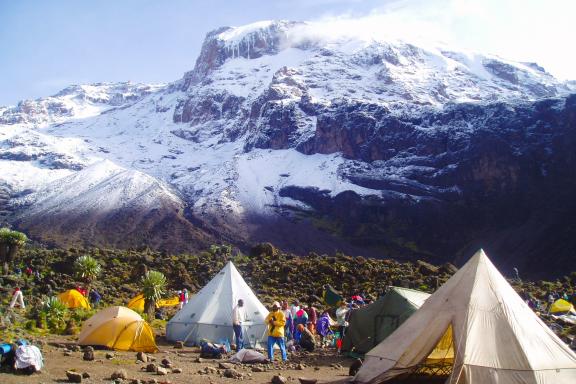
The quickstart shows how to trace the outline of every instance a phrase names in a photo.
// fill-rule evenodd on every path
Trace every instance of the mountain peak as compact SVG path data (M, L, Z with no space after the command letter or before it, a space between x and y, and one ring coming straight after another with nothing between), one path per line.
M97 115L111 108L120 107L131 104L154 92L163 88L165 84L147 84L127 82L107 82L103 83L77 84L68 86L54 95L44 98L39 98L35 100L22 100L15 106L0 108L0 124L46 124L54 122L61 122L74 118L83 118Z

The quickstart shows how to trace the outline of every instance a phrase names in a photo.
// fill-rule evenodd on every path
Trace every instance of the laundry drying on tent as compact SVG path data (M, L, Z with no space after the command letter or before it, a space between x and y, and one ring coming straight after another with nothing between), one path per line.
M155 341L154 332L146 321L142 319L139 314L128 308L120 306L116 306L103 309L85 321L80 332L78 342L79 345L96 345L118 350L128 351L147 352L151 353L158 351Z
M135 311L144 312L145 302L144 295L140 293L129 301L126 306L131 309ZM174 297L163 299L158 300L156 303L156 308L176 306L179 304L179 300L178 296L174 296Z
M374 347L388 336L395 330L408 318L422 306L430 294L412 289L396 287L391 287L387 293L376 301L368 305L352 311L348 320L349 324L344 337L342 347L342 351L363 354L367 352Z
M239 299L243 299L247 321L242 323L244 343L244 347L262 347L266 345L266 325L264 320L268 314L268 311L252 291L233 264L229 262L214 278L193 297L189 301L168 323L166 329L166 338L171 341L182 341L187 345L199 345L202 339L215 343L229 343L234 340L234 336L232 320L232 312Z
M78 308L91 309L90 304L87 298L81 293L75 289L71 289L61 293L57 296L58 300L66 305L70 309Z
M446 383L471 384L545 383L554 384L576 384L576 356L528 306L501 275L481 249L455 274L441 287L427 299L420 309L405 321L395 332L366 354L365 362L353 380L357 383L380 383L391 379L421 375L433 375L446 376Z

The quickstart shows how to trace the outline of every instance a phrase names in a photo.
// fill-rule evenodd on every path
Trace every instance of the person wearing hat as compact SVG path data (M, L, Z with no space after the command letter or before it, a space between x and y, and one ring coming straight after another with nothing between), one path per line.
M287 356L284 337L284 329L286 322L284 313L280 309L280 304L276 300L272 305L272 309L267 316L265 320L268 327L268 357L271 362L274 361L274 345L277 343L280 349L283 361L287 361Z

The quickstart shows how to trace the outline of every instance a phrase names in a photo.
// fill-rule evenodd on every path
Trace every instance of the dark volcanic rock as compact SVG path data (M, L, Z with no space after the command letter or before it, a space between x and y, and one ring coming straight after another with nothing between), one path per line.
M412 117L393 117L384 108L360 103L339 105L319 116L316 135L297 148L306 154L341 152L349 158L360 160L341 170L342 176L357 184L374 190L374 195L362 197L351 191L332 196L329 191L291 186L280 189L280 195L302 201L314 208L315 213L338 230L334 234L355 244L379 248L383 254L425 259L438 263L446 261L463 262L479 247L485 247L504 271L510 271L514 265L524 271L540 275L576 266L569 250L576 246L576 228L569 224L576 211L576 203L572 197L576 190L576 95L562 99L553 99L515 105L499 104L484 105L462 104L446 108L443 112L431 111ZM541 259L550 253L546 249L554 249L555 258L546 262L543 269Z

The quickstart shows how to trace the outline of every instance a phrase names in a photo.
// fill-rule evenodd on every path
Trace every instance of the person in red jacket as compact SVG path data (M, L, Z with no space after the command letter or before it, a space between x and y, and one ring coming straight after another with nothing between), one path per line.
M76 288L77 291L81 293L84 297L86 297L87 291L87 290L79 285Z
M305 312L306 312L308 316L307 327L309 331L313 334L315 334L315 329L318 316L317 315L317 310L314 308L312 303L310 302L306 308L305 307Z

